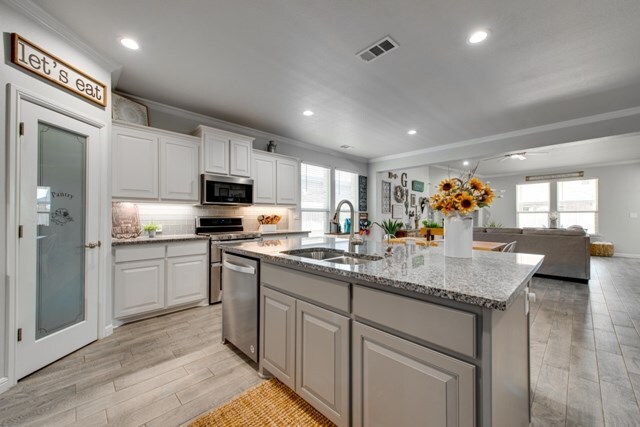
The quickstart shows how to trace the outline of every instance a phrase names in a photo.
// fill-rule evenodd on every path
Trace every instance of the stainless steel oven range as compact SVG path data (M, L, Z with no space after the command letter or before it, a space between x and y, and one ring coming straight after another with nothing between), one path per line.
M221 247L225 245L242 243L250 241L257 241L262 240L260 232L245 232L242 223L242 218L238 217L226 217L204 216L196 218L195 230L196 234L207 235L210 237L210 266L209 289L209 299L211 304L220 302L222 299L222 290L224 285L222 282L222 254Z

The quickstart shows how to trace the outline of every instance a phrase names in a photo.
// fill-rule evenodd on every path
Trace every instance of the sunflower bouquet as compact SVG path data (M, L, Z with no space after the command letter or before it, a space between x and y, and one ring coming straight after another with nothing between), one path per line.
M496 196L493 190L486 184L474 176L475 170L465 174L458 178L450 178L442 180L438 186L439 192L430 197L430 205L432 209L441 211L446 216L455 213L459 215L466 215L480 208L485 207L490 205Z

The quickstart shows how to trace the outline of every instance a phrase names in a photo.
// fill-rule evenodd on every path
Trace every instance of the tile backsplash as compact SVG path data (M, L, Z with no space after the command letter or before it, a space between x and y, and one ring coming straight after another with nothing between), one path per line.
M250 231L258 230L259 224L256 218L260 215L281 215L282 219L277 225L277 229L286 229L293 228L292 218L295 211L291 208L267 206L235 207L209 206L197 206L177 204L138 203L140 222L144 225L152 222L162 226L162 235L191 234L195 233L195 217L200 216L235 216L242 217L245 230Z

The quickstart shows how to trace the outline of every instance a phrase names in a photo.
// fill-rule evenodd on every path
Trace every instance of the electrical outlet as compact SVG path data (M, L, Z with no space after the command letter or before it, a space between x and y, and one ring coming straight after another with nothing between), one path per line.
M633 212L629 213L629 218L633 219L637 219L638 217L638 213L636 212Z

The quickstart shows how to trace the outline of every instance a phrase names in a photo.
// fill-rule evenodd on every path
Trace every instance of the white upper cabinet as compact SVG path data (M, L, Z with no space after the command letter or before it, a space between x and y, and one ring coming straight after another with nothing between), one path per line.
M161 173L160 177L161 195L161 199L182 200L198 200L198 176L199 144L188 139L178 138L160 138L160 169Z
M254 203L272 204L276 204L276 159L272 156L264 154L258 152L254 152L253 157L254 201Z
M253 138L238 134L204 126L198 126L194 134L201 138L203 147L202 156L201 169L204 173L247 177L251 176L251 157Z
M247 177L251 177L251 157L252 145L251 141L231 139L230 142L230 175Z
M222 174L229 175L229 140L212 133L205 133L202 138L204 157L204 173Z
M175 200L198 201L199 153L200 140L194 137L157 129L121 123L113 123L112 171L112 194L114 198L158 200Z
M298 159L258 150L253 150L253 156L252 177L254 181L254 204L262 204L297 205L299 198L299 163Z
M112 163L112 192L114 197L119 197L143 199L158 199L158 146L159 136L150 132L113 126Z
M295 205L298 203L299 185L300 180L299 171L299 161L292 159L277 159L276 193L276 200L278 204L284 204Z

